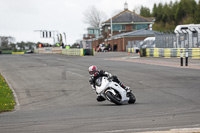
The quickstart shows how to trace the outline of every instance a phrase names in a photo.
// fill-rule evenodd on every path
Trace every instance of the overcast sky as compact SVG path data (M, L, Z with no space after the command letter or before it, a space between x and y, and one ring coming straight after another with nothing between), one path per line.
M168 3L172 0L0 0L0 36L11 36L16 38L16 42L26 41L37 42L39 41L44 42L53 43L53 39L47 39L41 38L39 32L34 32L34 30L57 30L61 33L65 32L67 37L67 44L73 44L76 40L81 39L83 34L88 32L86 30L88 25L84 23L84 12L93 5L99 10L105 12L107 17L111 17L114 11L119 10L123 10L125 1L128 3L128 9L131 10L142 5L151 9L153 8L153 3L160 3L160 2L164 3L166 2Z

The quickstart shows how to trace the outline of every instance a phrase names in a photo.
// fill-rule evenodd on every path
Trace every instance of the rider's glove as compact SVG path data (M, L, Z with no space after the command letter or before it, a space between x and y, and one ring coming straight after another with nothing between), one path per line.
M108 76L108 78L111 78L112 76L113 75L109 73Z
M104 73L107 74L108 78L111 78L112 76L112 74L107 72Z

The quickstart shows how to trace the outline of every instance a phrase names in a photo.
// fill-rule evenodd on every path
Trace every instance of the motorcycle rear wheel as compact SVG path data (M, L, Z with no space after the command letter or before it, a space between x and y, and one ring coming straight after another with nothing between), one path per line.
M117 105L122 105L122 104L118 99L120 98L116 98L115 95L114 96L111 92L107 91L109 92L106 92L106 96L107 96L109 100Z

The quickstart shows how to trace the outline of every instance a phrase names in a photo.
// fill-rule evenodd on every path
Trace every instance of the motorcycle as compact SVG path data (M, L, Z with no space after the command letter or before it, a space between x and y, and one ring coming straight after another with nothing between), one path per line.
M136 99L133 93L132 92L128 92L128 93L117 83L112 80L112 78L104 77L99 77L95 82L96 89L96 93L99 95L100 95L106 99L107 100L111 102L117 104L115 105L129 104L127 103L131 104L134 104L136 100Z

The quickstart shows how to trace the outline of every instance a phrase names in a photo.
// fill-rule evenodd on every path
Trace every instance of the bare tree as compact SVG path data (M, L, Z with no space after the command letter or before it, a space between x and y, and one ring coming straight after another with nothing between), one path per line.
M10 36L0 36L0 48L5 49L6 49L10 48L10 44L12 44L15 40L15 38Z
M141 6L136 6L133 8L133 12L137 13L135 14L140 14L140 12Z
M117 15L123 11L124 10L116 10L112 12L112 17Z
M104 12L97 10L95 6L93 6L89 8L84 12L84 22L88 24L92 27L100 27L102 22L106 20L106 16Z

